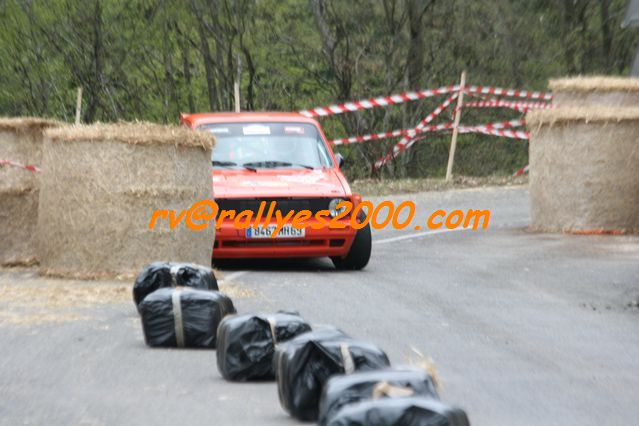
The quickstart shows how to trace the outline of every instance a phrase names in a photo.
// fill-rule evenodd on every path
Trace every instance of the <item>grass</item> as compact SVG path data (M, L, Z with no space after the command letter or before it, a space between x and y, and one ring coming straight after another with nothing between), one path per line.
M88 280L62 279L39 276L35 267L0 267L0 326L7 325L32 326L48 323L57 323L95 319L96 307L104 305L129 305L133 312L132 289L133 279L107 280ZM245 298L255 296L255 292L239 283L225 281L219 285L221 291L233 299ZM216 271L216 277L221 278L221 274Z
M449 183L441 178L413 178L393 180L387 180L365 179L353 181L351 184L353 191L364 196L378 196L402 194L430 191L441 191L453 189L474 188L497 186L502 186L525 185L528 181L527 174L519 177L503 176L470 177L464 176L455 176Z

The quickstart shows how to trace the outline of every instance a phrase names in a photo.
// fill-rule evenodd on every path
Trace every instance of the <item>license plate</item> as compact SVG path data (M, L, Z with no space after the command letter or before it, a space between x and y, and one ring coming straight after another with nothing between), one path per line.
M269 225L267 226L262 226L247 228L246 231L246 238L272 238L274 232L277 226L275 225ZM289 224L283 226L275 238L301 238L305 237L305 228L298 229Z

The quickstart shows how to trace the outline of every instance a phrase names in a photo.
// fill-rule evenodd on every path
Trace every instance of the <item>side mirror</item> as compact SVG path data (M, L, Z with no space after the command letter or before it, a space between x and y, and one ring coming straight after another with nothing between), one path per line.
M343 168L342 167L344 163L344 157L339 153L338 152L335 156L336 160L337 160L337 164L339 168Z

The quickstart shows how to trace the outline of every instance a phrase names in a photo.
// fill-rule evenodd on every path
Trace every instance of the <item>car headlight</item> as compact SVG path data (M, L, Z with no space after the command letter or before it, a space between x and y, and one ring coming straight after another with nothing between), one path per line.
M346 200L339 198L334 198L336 199L332 199L329 203L328 209L332 218L340 214L345 211L346 207L343 206L338 209L337 206L340 203L346 201Z

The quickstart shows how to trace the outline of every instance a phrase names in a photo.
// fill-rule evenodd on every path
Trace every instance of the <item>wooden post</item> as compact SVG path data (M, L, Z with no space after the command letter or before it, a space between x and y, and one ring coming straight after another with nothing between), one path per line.
M238 113L240 112L240 89L239 82L235 80L234 87L235 109L235 112Z
M81 118L82 97L82 87L78 87L77 91L76 110L75 119L75 123L76 125L80 124Z
M234 85L235 110L236 113L239 113L241 109L240 106L240 90L241 68L241 60L239 54L237 57L237 73Z
M454 162L458 132L458 129L461 117L461 107L463 103L465 83L466 81L466 71L463 71L461 75L459 93L457 101L457 107L455 111L453 131L452 136L447 167L446 176L445 180L449 182L452 177L452 173Z

